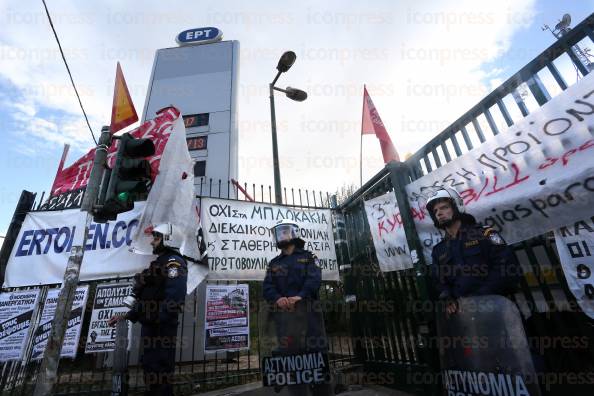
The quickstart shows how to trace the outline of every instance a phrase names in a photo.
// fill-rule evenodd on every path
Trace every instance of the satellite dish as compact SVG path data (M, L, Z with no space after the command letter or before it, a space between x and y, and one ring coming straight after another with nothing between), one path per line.
M563 30L569 27L570 23L571 23L571 19L570 15L566 13L567 14L564 14L560 22L555 26L555 30Z

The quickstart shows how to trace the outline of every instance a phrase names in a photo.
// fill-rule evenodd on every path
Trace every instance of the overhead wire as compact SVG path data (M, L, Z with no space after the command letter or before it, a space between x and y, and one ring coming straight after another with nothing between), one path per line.
M55 38L57 42L61 55L67 71L70 78L71 83L74 90L88 127L94 142L97 146L97 141L95 137L92 129L90 125L89 120L85 111L79 94L75 84L69 67L62 49L61 44L54 26L47 6L45 0L42 0L47 16Z

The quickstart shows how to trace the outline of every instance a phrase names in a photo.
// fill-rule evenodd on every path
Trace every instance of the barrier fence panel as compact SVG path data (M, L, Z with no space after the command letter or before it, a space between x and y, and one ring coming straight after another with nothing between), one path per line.
M209 281L202 284L187 296L184 308L180 315L178 334L179 347L176 352L175 383L176 394L187 395L214 389L227 387L261 379L260 370L261 357L257 316L262 303L262 285L260 281ZM250 296L249 318L250 330L250 348L242 351L204 353L204 306L206 284L227 284L248 283ZM80 283L89 285L89 292L76 359L61 358L56 393L60 395L107 395L111 393L113 352L85 354L84 349L89 332L90 318L97 286L109 282L117 283L131 281L130 277ZM329 346L329 362L335 370L346 369L354 363L354 346L351 339L348 312L344 307L343 288L340 282L323 282L320 297L326 310L325 317ZM42 360L29 360L31 343L29 342L24 360L4 362L0 366L0 395L32 394ZM221 188L223 181L201 180L200 185L207 186L212 198L228 198L233 196L261 203L270 203L275 199L270 186L228 183L231 189ZM295 208L310 209L330 208L333 201L328 193L299 189L285 189L283 191L284 205ZM129 381L131 394L145 390L140 362L141 350L138 340L141 327L136 323L132 328L131 346L128 355ZM27 194L28 204L27 211L46 211L48 206L43 201L43 196L34 204L32 197ZM32 319L32 329L38 323L43 306L40 302ZM43 297L51 289L59 286L54 284L39 287ZM1 291L8 292L24 288L10 288ZM225 191L225 196L219 196L216 191ZM51 210L61 210L58 205L53 205ZM10 255L10 247L5 244L5 249L9 249L6 258ZM200 198L199 185L197 192Z

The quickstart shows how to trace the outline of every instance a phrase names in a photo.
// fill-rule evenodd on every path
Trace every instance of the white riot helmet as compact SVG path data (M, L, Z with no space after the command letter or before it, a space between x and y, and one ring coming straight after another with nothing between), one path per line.
M162 242L164 246L169 248L178 249L182 246L183 239L182 235L178 227L170 223L162 223L154 227L152 231L153 235L156 233L162 235Z
M453 216L452 220L461 219L462 215L466 211L463 200L456 190L449 188L440 188L433 191L429 197L426 202L426 209L434 223L435 227L440 228L444 228L437 220L433 212L434 207L438 202L443 200L447 200L451 203L453 211Z
M285 219L276 224L272 229L274 240L276 244L277 248L281 248L281 249L291 243L295 243L295 241L299 239L299 228L298 224L293 221Z

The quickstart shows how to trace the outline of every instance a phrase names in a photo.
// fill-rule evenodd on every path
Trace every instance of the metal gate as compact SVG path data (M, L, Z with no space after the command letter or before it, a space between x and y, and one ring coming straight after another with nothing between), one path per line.
M426 270L423 257L413 269L383 273L379 270L363 202L390 191L395 192L410 249L422 250L405 195L406 185L471 150L500 132L498 125L510 126L549 101L553 92L561 92L573 83L559 71L558 63L569 62L575 67L577 79L589 73L590 69L577 56L574 48L576 44L592 45L594 41L594 13L525 66L424 146L404 163L390 163L336 209L342 216L341 227L349 249L343 249L348 264L344 266L345 294L350 303L356 358L372 373L385 384L421 395L439 394L439 367L436 355L434 323L423 304L428 303ZM582 312L568 288L557 254L552 232L515 244L513 248L522 265L521 291L512 297L522 313L529 342L540 354L541 384L549 394L567 394L568 390L586 395L594 383L594 322ZM564 348L553 342L577 336L587 337L586 346L581 348ZM580 386L570 387L569 376L591 378Z

